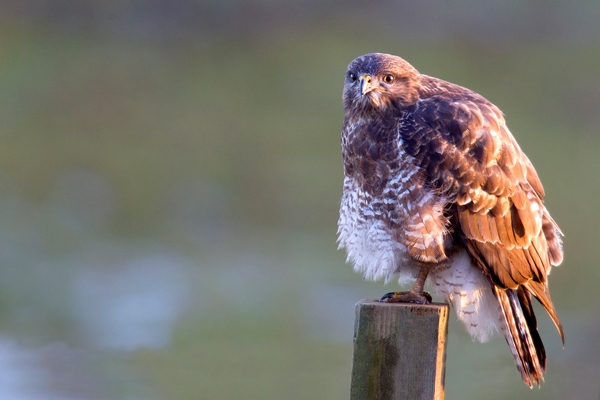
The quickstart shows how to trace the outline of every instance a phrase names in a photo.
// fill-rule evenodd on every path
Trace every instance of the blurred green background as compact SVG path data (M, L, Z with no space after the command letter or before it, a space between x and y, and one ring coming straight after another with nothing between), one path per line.
M339 136L342 121L341 92L346 65L356 56L375 51L399 54L422 72L466 86L484 95L505 112L509 127L537 169L546 187L548 208L565 233L565 263L552 271L550 288L567 336L564 351L549 318L538 308L540 329L548 351L548 371L542 389L529 390L521 381L504 339L498 337L484 345L473 342L451 313L446 378L446 399L600 399L600 334L598 246L600 178L600 1L383 1L379 2L235 0L221 1L50 0L34 2L0 1L0 399L349 399L355 301L392 291L395 286L364 282L346 263L344 253L336 250L336 225L342 178Z

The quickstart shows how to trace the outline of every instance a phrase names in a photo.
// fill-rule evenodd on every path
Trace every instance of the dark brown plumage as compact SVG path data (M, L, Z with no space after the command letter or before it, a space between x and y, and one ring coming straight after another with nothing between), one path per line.
M494 331L503 331L525 383L531 386L541 382L545 368L545 351L539 335L530 297L535 297L546 309L564 341L563 329L549 295L547 278L552 266L560 264L563 257L559 228L543 205L544 191L537 173L507 128L501 111L489 101L473 91L420 73L400 57L375 53L362 56L351 62L347 69L343 98L345 113L342 135L342 148L345 177L339 224L339 244L346 248L349 260L369 279L400 277L401 281L417 277L414 288L396 297L401 301L424 301L423 286L426 277L436 293L443 296L451 303L473 337L485 342Z

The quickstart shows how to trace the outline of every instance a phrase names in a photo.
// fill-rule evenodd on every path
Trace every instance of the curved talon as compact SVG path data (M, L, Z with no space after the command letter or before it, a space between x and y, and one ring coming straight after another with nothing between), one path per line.
M432 296L427 292L423 292L423 295L426 299L426 303L431 303L432 301Z
M423 292L420 294L415 293L411 291L405 292L389 292L382 296L379 302L392 303L413 303L426 304L431 303L432 299L431 295L427 292Z

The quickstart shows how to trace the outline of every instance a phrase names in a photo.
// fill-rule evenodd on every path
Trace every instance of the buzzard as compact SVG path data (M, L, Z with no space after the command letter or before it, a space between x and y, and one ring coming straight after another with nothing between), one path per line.
M380 300L388 302L426 302L432 299L423 289L426 282L455 308L457 315L473 338L485 343L494 332L503 332L524 382L531 387L543 380L546 358L532 306L532 296L538 300L551 317L564 343L563 329L549 294L548 277L552 265L559 265L563 258L560 229L543 204L544 190L535 169L508 129L501 111L482 96L466 88L422 74L400 57L372 52L357 58L347 67L343 95L345 115L342 132L342 152L345 177L338 224L339 246L346 249L349 262L369 280L398 278L400 283L416 280L410 291L388 293Z

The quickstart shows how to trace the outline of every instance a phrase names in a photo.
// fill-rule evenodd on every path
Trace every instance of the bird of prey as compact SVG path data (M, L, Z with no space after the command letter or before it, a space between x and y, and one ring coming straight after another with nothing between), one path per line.
M551 317L564 343L563 329L549 294L548 277L552 265L559 265L563 259L561 231L543 204L544 190L535 169L507 128L502 112L484 97L466 88L422 74L400 57L372 52L356 58L347 67L343 93L344 119L342 133L344 180L338 225L338 243L347 250L348 261L368 279L398 279L401 284L416 280L410 291L388 293L380 300L388 302L427 302L432 299L424 290L425 283L455 308L457 315L473 338L485 343L495 331L504 334L524 382L531 387L543 380L546 358L532 305L532 296L538 300Z

